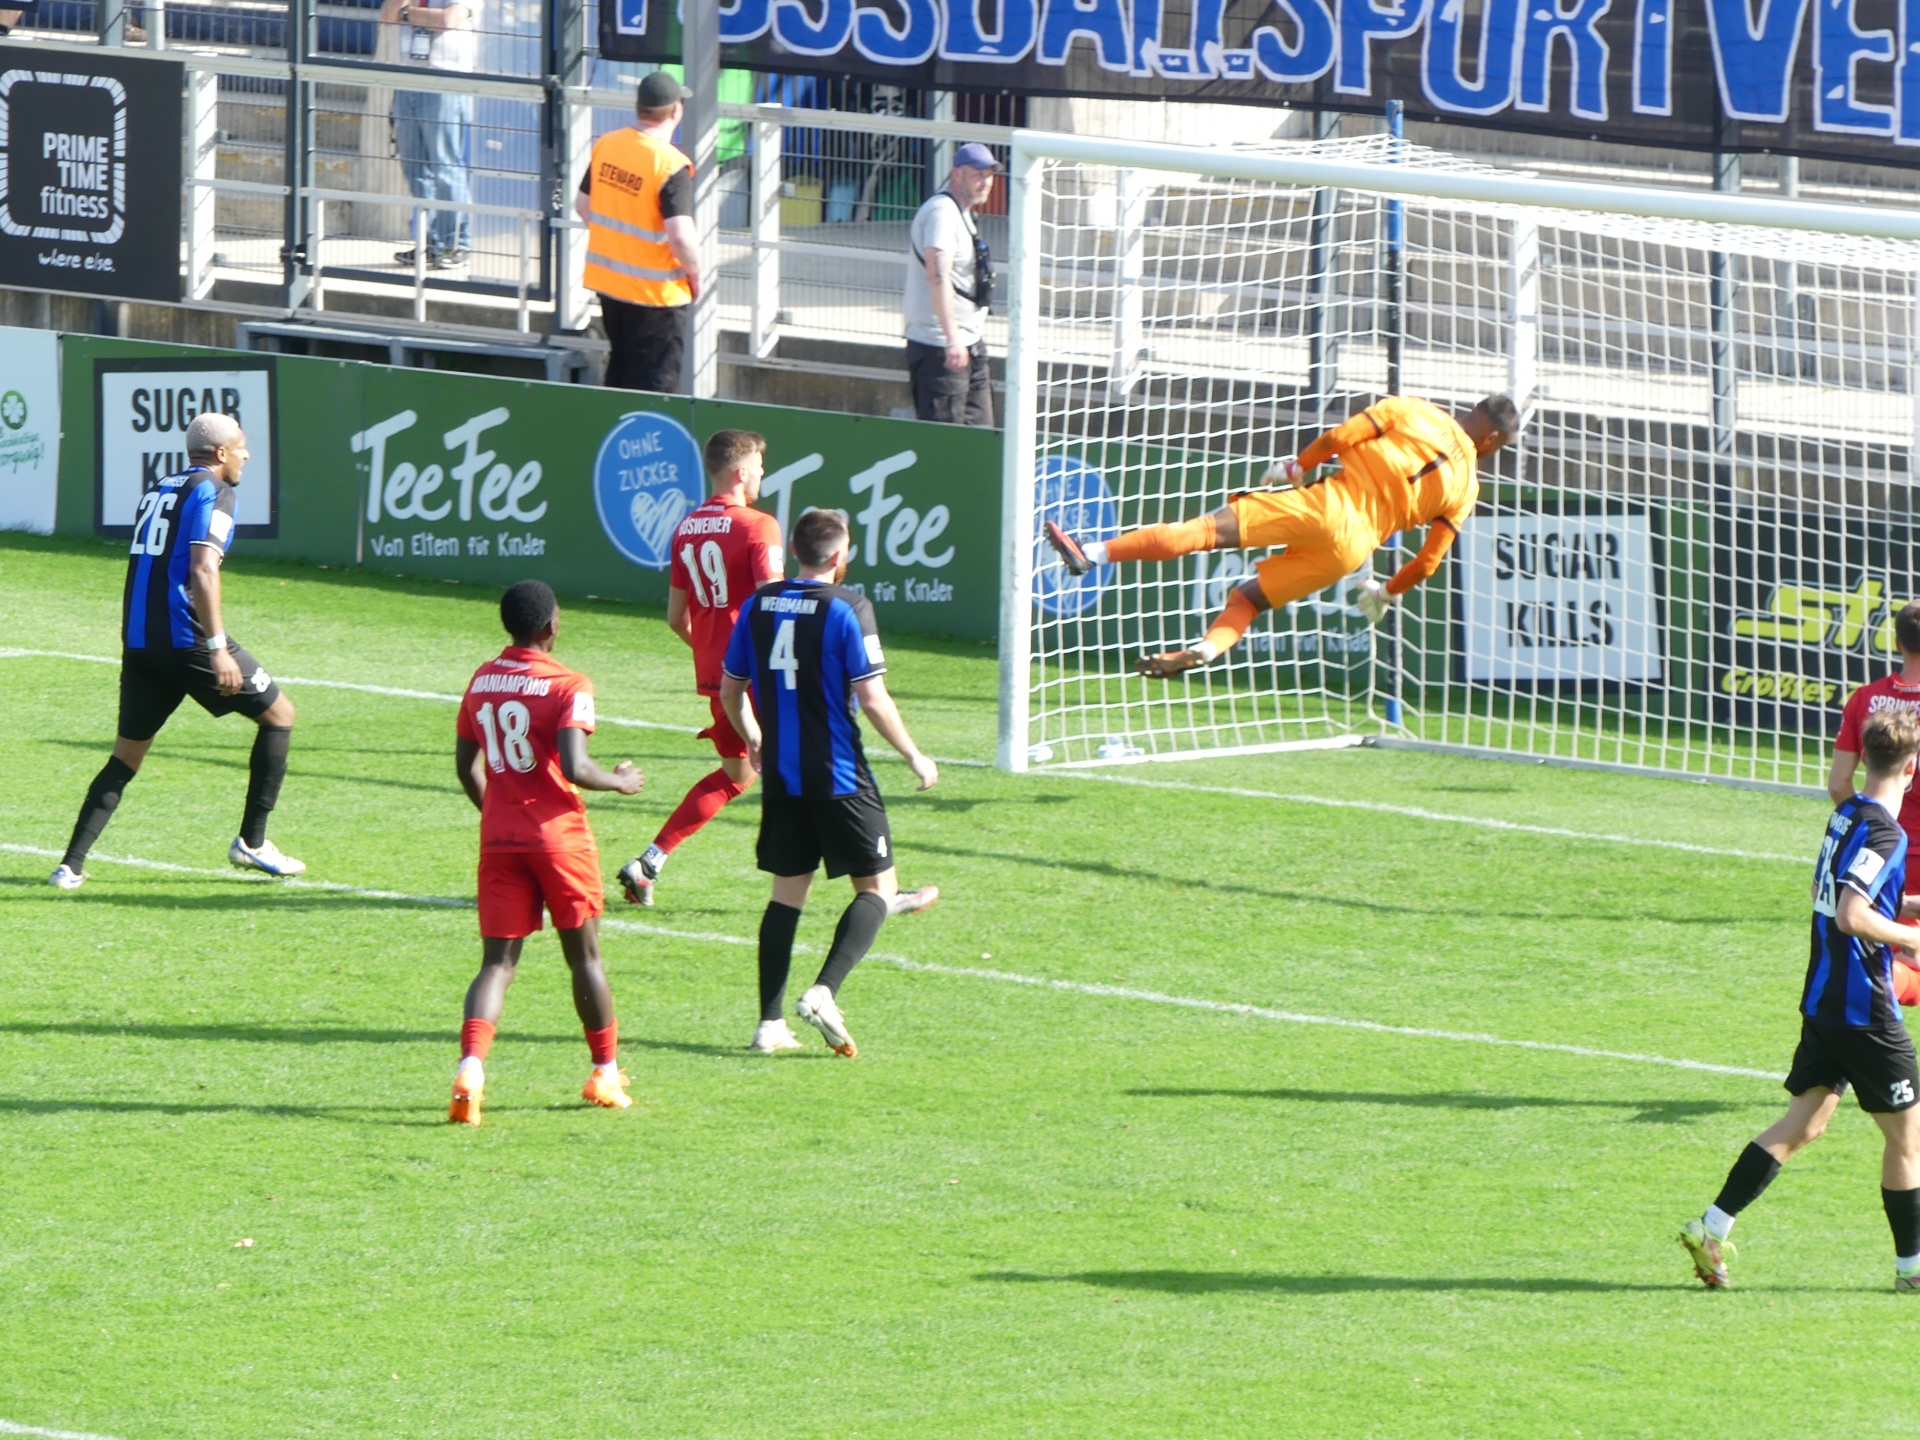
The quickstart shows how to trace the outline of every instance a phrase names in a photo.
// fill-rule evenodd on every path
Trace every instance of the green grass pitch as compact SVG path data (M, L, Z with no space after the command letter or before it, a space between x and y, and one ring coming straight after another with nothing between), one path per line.
M99 861L75 896L43 883L114 730L115 669L83 659L6 654L0 679L0 1424L149 1440L746 1436L1862 1437L1920 1432L1905 1368L1920 1308L1893 1295L1873 1127L1852 1105L1742 1221L1735 1293L1695 1286L1673 1235L1783 1098L1774 1080L1625 1059L1178 1007L1139 993L1780 1073L1795 1040L1807 873L1824 807L1779 795L1397 753L1350 751L1020 777L953 763L925 797L881 763L905 882L944 888L932 913L893 921L842 995L862 1056L753 1057L756 805L740 802L675 857L651 913L613 903L605 947L638 1105L620 1114L580 1106L587 1061L551 932L531 942L490 1063L486 1127L443 1124L461 1003L479 951L470 910L377 896L470 897L478 826L452 778L450 703L288 682L301 715L274 839L342 890L245 880L223 864L244 791L250 726L181 709L98 848L184 870ZM229 626L277 675L449 694L501 643L491 592L235 561L226 587ZM594 677L602 713L679 729L602 725L593 752L645 766L644 795L589 799L609 879L710 762L687 657L654 611L584 601L565 606L559 657ZM0 540L0 621L17 649L113 656L123 563L111 549L15 537ZM925 748L960 761L990 757L996 671L986 648L895 639L890 684ZM847 889L818 887L800 938L822 947ZM950 972L971 969L1071 982L1076 990Z

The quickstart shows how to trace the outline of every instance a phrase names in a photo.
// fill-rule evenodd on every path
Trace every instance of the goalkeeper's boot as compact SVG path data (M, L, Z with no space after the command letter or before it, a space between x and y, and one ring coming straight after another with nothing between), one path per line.
M917 890L898 892L889 903L888 913L889 917L917 913L927 909L939 899L940 892L938 886L927 886Z
M1738 1256L1732 1241L1715 1238L1700 1218L1685 1221L1678 1239L1690 1256L1697 1276L1708 1288L1721 1289L1731 1288L1727 1264Z
M65 891L76 890L82 886L87 878L83 872L76 871L63 861L50 875L48 883L55 888Z
M649 846L647 851L621 868L618 877L627 899L632 903L647 907L654 906L654 887L667 856L655 846Z
M625 1088L630 1081L625 1071L605 1070L595 1066L582 1090L582 1098L590 1104L604 1108L625 1109L634 1103Z
M831 991L824 985L816 984L803 994L795 1005L800 1018L818 1029L833 1052L847 1058L855 1058L858 1052Z
M1079 543L1057 523L1049 520L1044 523L1044 534L1049 544L1059 555L1067 571L1074 576L1085 575L1092 567L1092 563Z
M481 1124L484 1073L478 1062L470 1064L463 1061L456 1072L448 1114L449 1122L478 1128Z
M228 852L229 863L238 868L257 870L272 876L285 878L304 874L307 868L303 862L285 855L269 840L263 840L259 846L248 846L243 838L236 836Z

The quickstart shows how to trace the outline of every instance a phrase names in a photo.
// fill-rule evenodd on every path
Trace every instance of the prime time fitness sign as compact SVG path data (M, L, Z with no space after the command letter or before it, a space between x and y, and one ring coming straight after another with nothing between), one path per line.
M927 88L1301 106L1379 113L1390 98L1402 100L1410 117L1681 148L1778 151L1902 165L1920 159L1920 0L730 0L720 9L724 64L762 70L841 75ZM677 60L680 41L675 0L609 0L601 9L601 46L610 59Z
M140 299L177 300L181 297L180 247L183 67L177 62L0 45L0 284Z

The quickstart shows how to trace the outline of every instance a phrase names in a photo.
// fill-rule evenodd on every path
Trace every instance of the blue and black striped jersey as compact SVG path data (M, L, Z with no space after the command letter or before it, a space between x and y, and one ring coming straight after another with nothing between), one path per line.
M762 587L742 606L722 664L725 674L751 684L756 715L762 730L762 779L768 793L813 799L874 790L860 738L853 683L884 672L884 662L871 602L857 592L818 581L779 580Z
M1891 947L1862 940L1842 932L1835 918L1842 889L1852 889L1866 899L1881 916L1891 919L1898 915L1903 895L1908 842L1895 817L1881 804L1857 793L1838 806L1830 818L1815 872L1810 958L1801 1008L1806 1018L1838 1026L1859 1027L1899 1023L1903 1016L1892 995Z
M123 600L123 641L131 649L189 649L208 638L192 609L189 586L190 549L196 545L213 546L223 557L232 542L235 510L234 487L201 467L193 467L165 478L142 496L135 522Z

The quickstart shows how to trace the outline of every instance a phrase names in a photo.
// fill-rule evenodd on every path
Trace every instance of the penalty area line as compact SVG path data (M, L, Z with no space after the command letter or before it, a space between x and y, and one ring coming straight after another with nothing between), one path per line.
M908 972L976 980L1209 1013L1237 1015L1276 1022L1556 1054L1732 1076L1779 1081L1778 1073L1754 1068L1562 1043L1508 1038L1483 1033L1398 1025L1346 1017L1323 1016L1243 1003L1174 995L1156 991L973 967L943 965L875 951L866 958ZM455 897L417 896L332 882L295 879L272 881L262 874L257 880L293 888L312 889L437 908L474 909L474 901ZM752 948L759 944L756 938L719 932L687 931L650 923L602 917L601 928L688 942ZM256 882L234 872L138 858L97 855L91 859L172 873ZM58 858L62 851L0 841L0 852ZM796 953L816 953L817 947L796 944Z

